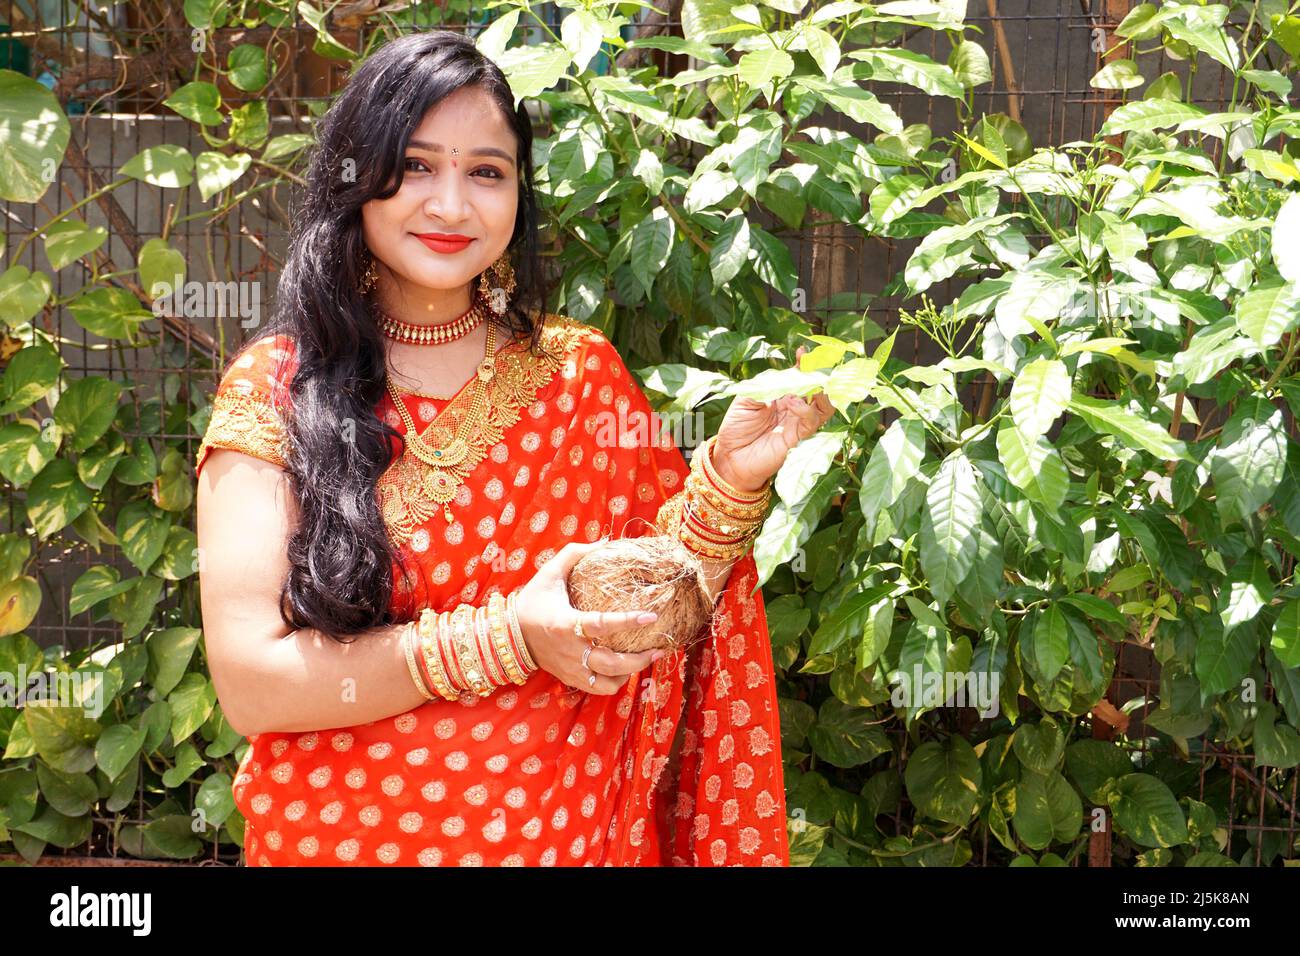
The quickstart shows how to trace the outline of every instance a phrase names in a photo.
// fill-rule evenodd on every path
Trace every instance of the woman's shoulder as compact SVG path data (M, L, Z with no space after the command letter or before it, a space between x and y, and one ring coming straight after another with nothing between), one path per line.
M542 315L542 326L539 338L539 351L554 358L574 361L580 370L594 371L605 365L612 365L617 375L624 371L623 363L611 341L600 329L577 320L565 314L547 312Z
M285 395L297 365L295 342L291 334L284 332L269 332L253 339L242 345L230 362L221 380L219 391L230 390L279 400Z

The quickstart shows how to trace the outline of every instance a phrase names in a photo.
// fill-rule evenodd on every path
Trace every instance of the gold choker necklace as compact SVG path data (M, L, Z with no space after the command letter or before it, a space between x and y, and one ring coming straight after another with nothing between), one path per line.
M464 337L477 328L484 321L485 313L476 300L467 311L457 318L449 322L432 325L418 325L400 322L380 310L378 314L378 326L382 334L389 338L402 343L420 345L436 345L445 344Z

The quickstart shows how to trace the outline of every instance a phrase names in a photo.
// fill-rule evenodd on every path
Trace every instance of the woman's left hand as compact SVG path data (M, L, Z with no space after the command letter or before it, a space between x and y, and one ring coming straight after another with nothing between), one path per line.
M725 415L714 444L712 462L722 478L742 491L758 491L779 471L791 449L823 427L834 414L834 408L823 392L807 399L789 394L767 403L745 398L736 398ZM796 354L796 362L805 350L800 348Z

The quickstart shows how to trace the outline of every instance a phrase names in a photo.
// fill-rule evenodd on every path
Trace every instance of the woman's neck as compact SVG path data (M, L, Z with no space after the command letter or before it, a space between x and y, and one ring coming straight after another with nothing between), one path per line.
M472 301L470 284L453 289L438 289L404 284L384 285L376 290L378 306L390 317L406 324L426 326L441 325L455 320L470 309Z

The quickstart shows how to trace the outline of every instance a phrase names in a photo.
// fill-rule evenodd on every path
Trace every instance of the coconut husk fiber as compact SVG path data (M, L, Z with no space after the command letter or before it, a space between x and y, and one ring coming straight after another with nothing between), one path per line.
M637 625L602 638L591 637L592 644L621 652L635 652L659 648L678 650L699 640L714 608L707 595L701 562L674 538L655 536L612 540L584 556L571 570L567 583L571 605L581 611L619 611L642 610L655 612L659 618L649 625Z

